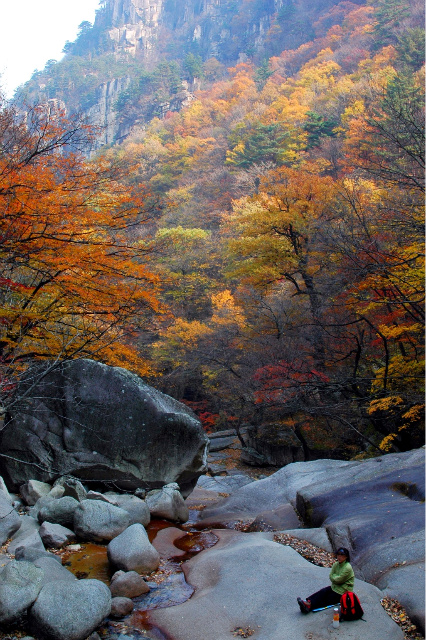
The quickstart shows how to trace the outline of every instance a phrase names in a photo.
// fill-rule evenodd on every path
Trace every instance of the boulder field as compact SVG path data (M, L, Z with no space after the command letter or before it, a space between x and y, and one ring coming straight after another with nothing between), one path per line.
M321 460L289 464L267 478L255 481L243 475L213 477L201 476L193 493L184 501L175 482L143 495L90 491L74 478L61 477L54 486L31 479L21 489L21 498L10 494L0 478L1 540L15 559L0 554L0 623L10 624L26 613L35 637L50 640L84 640L108 616L120 620L131 635L133 607L142 611L150 588L142 576L156 569L161 559L182 556L184 552L173 544L187 532L172 526L159 531L151 546L144 528L151 517L166 518L178 524L189 516L191 527L211 531L218 542L182 565L189 588L186 603L148 611L148 622L172 640L229 640L234 637L251 637L255 640L339 640L403 640L404 634L379 603L385 594L398 600L418 626L424 630L424 448L362 461ZM332 629L332 610L302 615L297 604L297 596L305 597L329 583L329 570L307 561L293 549L274 540L275 534L285 532L331 552L339 546L348 546L356 576L355 588L364 608L364 619ZM77 580L61 563L61 559L44 548L67 546L75 540L96 540L108 545L107 554L113 575L109 589L94 579Z
M134 606L131 598L140 596L150 590L142 575L156 570L160 562L160 554L150 542L145 527L151 518L149 503L135 496L111 493L87 492L81 483L71 478L65 478L53 487L36 480L31 480L22 486L21 497L9 493L4 484L0 490L0 504L4 506L3 528L0 532L0 545L5 545L7 553L0 552L0 626L15 625L25 616L29 629L41 640L85 640L102 622L106 617L121 618L132 612ZM107 555L112 576L110 587L96 579L78 579L62 563L61 557L46 549L72 548L74 541L93 541L107 544ZM151 498L153 511L160 505L171 521L179 522L182 518L184 501L175 482L148 493L147 500ZM63 496L67 490L80 497ZM70 525L72 529L65 527L63 523Z

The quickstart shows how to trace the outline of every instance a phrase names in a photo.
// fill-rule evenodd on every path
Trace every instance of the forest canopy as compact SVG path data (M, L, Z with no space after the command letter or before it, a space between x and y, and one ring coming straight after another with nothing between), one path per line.
M2 106L0 193L2 213L2 383L5 390L27 358L73 358L85 355L133 369L157 387L192 406L208 430L261 424L295 432L308 449L347 458L362 451L404 450L423 444L424 406L424 104L423 7L413 0L374 0L365 5L342 2L316 24L314 38L298 47L278 52L262 61L248 60L227 68L216 60L193 56L137 72L115 105L122 117L139 111L150 115L148 124L134 125L125 141L84 159L75 148L86 129L36 111L30 113L30 128L13 118L9 107ZM203 78L188 107L157 116L151 105L180 84L182 71Z

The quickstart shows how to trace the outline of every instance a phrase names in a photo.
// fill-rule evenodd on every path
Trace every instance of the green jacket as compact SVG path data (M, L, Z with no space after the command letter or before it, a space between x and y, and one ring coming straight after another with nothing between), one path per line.
M336 562L332 566L329 576L332 590L341 595L347 591L353 591L354 583L354 572L349 562L346 561L342 563Z

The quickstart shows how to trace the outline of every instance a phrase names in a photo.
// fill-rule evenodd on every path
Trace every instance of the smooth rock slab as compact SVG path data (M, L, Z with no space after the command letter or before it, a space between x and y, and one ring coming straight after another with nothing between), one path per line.
M134 571L145 574L154 571L159 565L160 557L158 552L149 541L148 536L143 526L139 524L134 524L129 527L122 533L116 537L108 544L107 551L108 559L112 567L119 570L130 571Z
M98 542L110 541L121 533L128 527L130 519L128 513L122 509L104 501L90 500L83 500L78 506L74 513L74 524L73 529L77 536L83 540L88 540Z
M4 566L0 572L0 623L11 623L17 620L36 599L42 587L43 570L28 562L12 560Z
M183 566L187 581L196 588L192 597L183 604L150 612L150 620L168 637L179 640L230 640L237 629L252 629L255 640L404 640L403 632L380 605L381 591L375 587L359 580L355 580L355 591L359 596L364 608L366 622L361 620L343 624L335 631L331 626L331 615L329 610L307 615L301 614L295 598L299 595L303 597L329 584L329 569L315 566L305 560L292 548L268 541L263 533L243 533L226 530L214 530L220 539L218 544L188 561Z
M105 617L109 615L111 608L111 595L107 586L100 581L87 579L70 582L52 582L44 586L40 592L36 601L29 611L29 620L34 633L38 633L49 640L85 640L100 624Z

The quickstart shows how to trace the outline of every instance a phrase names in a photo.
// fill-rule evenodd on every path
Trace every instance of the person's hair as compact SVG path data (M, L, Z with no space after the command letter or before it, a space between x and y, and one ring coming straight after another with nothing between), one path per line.
M339 553L341 553L345 555L348 563L349 561L350 563L350 555L348 549L346 548L341 547L336 551L336 555Z

